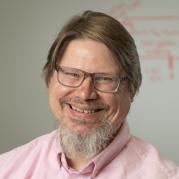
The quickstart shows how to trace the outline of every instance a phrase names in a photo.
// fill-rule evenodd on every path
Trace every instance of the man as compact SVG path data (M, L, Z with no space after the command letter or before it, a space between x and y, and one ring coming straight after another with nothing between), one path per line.
M131 36L121 24L110 16L98 12L86 11L82 15L73 17L66 25L58 35L49 51L48 60L44 67L44 75L49 94L49 102L53 113L59 123L59 129L51 133L40 137L25 145L11 151L0 156L0 179L25 179L29 178L38 179L54 179L58 178L65 179L93 179L91 178L103 179L179 179L179 169L171 162L162 158L154 147L147 143L131 135L126 121L126 117L130 109L131 104L140 87L142 78L141 73L139 59L135 44Z

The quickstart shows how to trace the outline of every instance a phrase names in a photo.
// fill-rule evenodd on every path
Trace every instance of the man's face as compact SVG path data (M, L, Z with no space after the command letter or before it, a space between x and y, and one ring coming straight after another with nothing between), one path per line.
M117 93L106 93L98 91L93 87L92 79L88 76L79 87L75 88L68 87L64 86L58 82L57 77L57 72L55 71L50 81L49 86L49 100L52 111L58 120L63 123L65 127L77 134L85 134L89 133L92 129L96 129L101 125L101 121L107 120L112 126L115 132L119 129L127 114L129 110L131 101L130 94L129 94L127 81L122 82ZM63 56L58 65L68 67L80 69L87 72L92 73L99 73L120 74L122 73L114 59L114 58L110 51L103 43L94 41L89 39L78 39L70 42L65 51Z

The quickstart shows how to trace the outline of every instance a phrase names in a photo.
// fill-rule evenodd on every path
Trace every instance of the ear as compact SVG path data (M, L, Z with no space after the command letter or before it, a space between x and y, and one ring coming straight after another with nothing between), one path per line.
M131 103L135 100L133 99L135 98L131 97Z
M131 104L134 100L135 93L134 90L133 90L129 87L129 83L128 86L128 90L130 97Z

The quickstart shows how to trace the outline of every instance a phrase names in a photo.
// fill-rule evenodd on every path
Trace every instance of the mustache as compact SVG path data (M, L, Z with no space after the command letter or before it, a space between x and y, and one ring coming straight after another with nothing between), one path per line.
M94 99L88 100L82 100L81 98L77 97L72 97L74 98L68 97L63 97L58 101L62 104L77 104L90 107L91 108L101 108L108 109L109 107L109 106L98 100L92 100Z

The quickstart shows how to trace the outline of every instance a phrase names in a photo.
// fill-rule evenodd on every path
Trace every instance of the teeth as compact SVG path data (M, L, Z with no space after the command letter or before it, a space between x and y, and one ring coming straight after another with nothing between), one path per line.
M78 112L89 114L90 113L94 113L96 111L94 110L84 110L77 108L73 106L71 106L72 109Z

